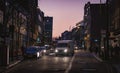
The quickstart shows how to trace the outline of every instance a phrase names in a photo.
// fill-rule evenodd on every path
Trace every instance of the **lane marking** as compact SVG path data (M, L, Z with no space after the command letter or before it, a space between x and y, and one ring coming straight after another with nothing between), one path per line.
M103 60L98 57L94 54L93 55L98 61L103 62Z
M89 69L85 68L87 69L82 69L80 70L89 71L96 71L96 69L92 69L88 68Z
M72 60L70 62L68 67L64 73L69 73L70 69L71 71L73 61L75 57L75 54L72 58Z

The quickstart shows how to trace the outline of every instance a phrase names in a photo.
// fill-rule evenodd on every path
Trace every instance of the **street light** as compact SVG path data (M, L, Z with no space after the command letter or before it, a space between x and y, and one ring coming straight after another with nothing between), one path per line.
M109 50L109 16L108 9L109 11L108 7L108 5L109 7L108 2L106 2L106 16L107 14L106 19L107 19L106 22L107 22L106 25L106 30L105 28L106 32L106 36L105 39L106 37L106 42L104 52L105 50L105 59L108 59L109 57L109 52L108 54ZM101 8L102 1L100 0L100 15L102 13ZM102 18L101 17L101 19L102 19Z
M109 56L108 50L109 52L109 15L108 11L109 13L109 9L108 5L109 7L108 3L109 2L106 3L106 7L107 11L106 9L107 13L106 11L107 15L107 21L106 34L106 44L107 42L106 47L107 47L106 52L106 56L107 60Z

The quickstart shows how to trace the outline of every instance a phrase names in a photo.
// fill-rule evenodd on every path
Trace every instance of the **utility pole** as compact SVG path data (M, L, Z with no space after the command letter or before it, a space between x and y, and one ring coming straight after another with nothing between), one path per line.
M6 32L7 28L6 15L6 10L7 2L8 1L4 0L3 4L4 3L3 17L3 30L4 34L3 32L4 36L4 41L2 46L3 50L2 57L2 65L4 65L4 66L8 64L9 64L9 60L8 55L9 54L8 51L6 39L7 31Z
M108 2L106 2L105 7L106 11L105 9L106 13L105 11L106 15L106 23L105 34L106 36L105 35L105 40L104 44L105 42L104 49L104 59L107 59L105 60L109 59L109 12L108 14L109 10L108 12L109 8L108 5L109 7ZM102 5L102 0L100 0L100 18L102 21L102 12L103 14L102 10L102 6L101 3ZM103 8L103 10L104 10L104 9Z
M109 5L107 1L106 6L107 11L106 9L107 21L106 34L106 59L109 59L109 52L108 54L109 50L109 12L108 14L109 10Z
M109 12L108 14L109 10L109 5L107 1L105 6L106 10L106 30L105 28L106 32L105 43L105 48L104 46L105 50L104 48L105 58L106 60L109 59ZM102 14L101 7L101 2L103 1L100 0L100 10Z

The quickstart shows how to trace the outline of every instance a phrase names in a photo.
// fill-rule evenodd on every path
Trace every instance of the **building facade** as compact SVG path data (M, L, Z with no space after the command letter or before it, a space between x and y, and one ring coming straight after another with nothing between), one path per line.
M37 18L37 0L19 0L21 1L17 0L0 0L0 32L1 32L0 39L0 65L8 65L18 60L21 60L23 57L23 52L22 48L23 46L26 47L34 44L34 41L35 43L38 35L38 30L36 18ZM2 30L1 28L2 26L3 28Z
M52 40L52 36L53 26L53 17L46 17L44 18L45 22L45 30L44 34L45 44L51 44Z
M84 39L85 27L84 21L83 20L81 21L76 24L76 29L77 27L76 32L77 35L76 36L76 41L77 45L81 48L85 48L85 43Z
M107 18L106 13L107 15L106 6L105 4L91 4L89 1L86 5L85 3L84 10L84 16L85 30L85 41L86 39L85 44L87 49L88 47L88 49L93 46L99 46L100 49L101 41L101 31L104 31L102 30L106 31L107 23Z
M37 10L38 16L38 22L37 20L38 26L38 36L36 44L38 45L42 45L43 47L44 43L44 33L45 29L44 16L44 12L42 11L38 8Z
M72 40L72 32L67 30L66 30L62 33L61 34L61 39L64 40Z
M114 40L117 40L116 44L117 42L120 46L120 1L118 0L107 0L106 5L107 3L108 7L109 11L108 9L109 14L109 18L108 16L109 20L109 28L110 36L111 40L110 38L110 44L108 45L111 45L115 43Z

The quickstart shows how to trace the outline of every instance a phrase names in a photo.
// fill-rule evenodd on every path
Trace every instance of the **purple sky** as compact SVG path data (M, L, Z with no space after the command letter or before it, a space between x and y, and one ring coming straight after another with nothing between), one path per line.
M87 3L89 1L92 3L100 3L100 0L39 0L39 7L45 14L45 16L52 16L53 18L53 37L57 37L62 35L60 34L66 30L71 30L76 24L77 23L82 20L83 20L84 11L84 7L85 3ZM104 2L105 4L105 0L101 0L103 4Z

